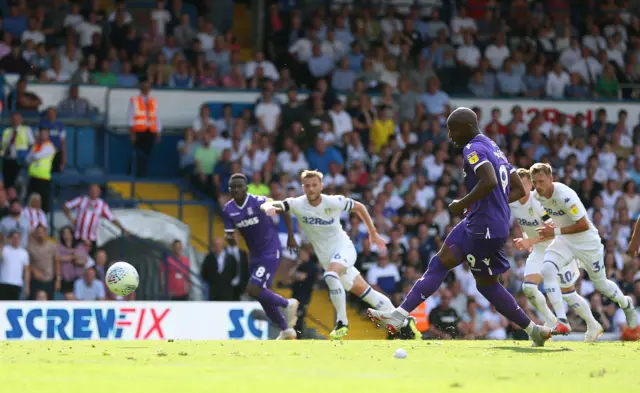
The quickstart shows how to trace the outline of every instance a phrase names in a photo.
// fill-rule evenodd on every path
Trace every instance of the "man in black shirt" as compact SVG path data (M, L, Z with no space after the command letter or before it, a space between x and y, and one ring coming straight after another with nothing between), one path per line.
M457 313L450 305L452 298L451 292L447 289L443 289L440 298L440 305L435 308L430 312L429 317L430 328L429 332L431 336L441 339L451 339L461 336L458 326L460 319Z
M423 214L419 207L415 204L415 196L413 192L409 191L404 194L404 203L402 207L398 210L398 218L399 222L405 226L407 232L413 235L417 235L417 229L419 225L423 222Z
M292 298L299 300L298 315L298 319L295 328L298 339L304 338L305 319L308 306L310 302L313 289L319 271L317 261L311 258L309 251L305 248L301 248L299 254L300 262L295 273L294 282L292 285Z

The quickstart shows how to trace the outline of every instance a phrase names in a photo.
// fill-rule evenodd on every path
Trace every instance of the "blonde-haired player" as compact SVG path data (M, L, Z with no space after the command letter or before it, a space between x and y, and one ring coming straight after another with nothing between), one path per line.
M555 225L547 222L536 230L544 239L554 239L545 251L544 263L553 265L557 271L570 264L574 258L580 261L594 286L599 292L619 305L623 309L629 328L633 329L637 327L637 316L635 312L632 299L622 293L617 284L607 278L604 261L604 249L598 231L589 219L585 208L575 191L561 183L553 181L552 169L548 164L538 163L529 168L534 188L533 197L539 200L546 211L552 217ZM557 296L553 299L549 296L550 300L555 311L562 306L562 300L558 301ZM551 278L544 275L545 287Z
M297 217L298 221L324 269L324 279L329 289L330 297L336 311L336 327L330 334L331 339L341 339L348 334L348 324L346 308L346 292L350 292L376 309L392 311L394 307L389 298L375 290L367 283L354 266L357 256L355 246L341 225L340 216L343 212L354 211L368 228L370 241L375 244L383 252L387 249L384 239L379 235L365 206L359 202L339 195L323 195L322 172L307 170L301 174L304 195L297 197L263 204L261 208L269 215L286 212L290 212ZM405 328L419 334L413 320L409 320Z
M519 251L531 250L526 263L523 291L531 303L542 315L546 321L546 325L554 329L555 334L568 334L570 330L562 300L563 298L587 324L587 331L585 335L585 341L594 342L603 332L602 326L596 321L591 312L588 302L576 292L574 285L580 275L578 264L574 259L567 266L561 267L556 276L557 268L550 263L543 263L546 249L551 243L551 239L545 239L537 233L537 229L544 223L552 223L551 217L547 214L540 202L531 196L532 183L529 170L521 168L516 171L522 181L525 191L525 197L510 203L511 213L518 223L522 231L522 236L514 239L515 246ZM550 310L543 295L538 288L544 275L554 282L545 282L545 289L550 298L554 297L555 302L559 296L554 295L562 291L557 318Z

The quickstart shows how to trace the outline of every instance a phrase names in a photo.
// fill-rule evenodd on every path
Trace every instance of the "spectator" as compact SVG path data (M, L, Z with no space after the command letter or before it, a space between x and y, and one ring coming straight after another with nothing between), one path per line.
M79 35L80 39L79 41L81 48L89 47L92 43L93 38L95 34L102 35L102 28L97 20L97 14L94 12L90 12L88 19L78 24L75 28L76 31Z
M602 72L603 68L601 64L591 55L588 48L582 48L581 57L574 62L569 68L570 73L578 73L582 78L586 82L591 85L596 83L599 76Z
M48 228L48 222L47 217L45 213L41 208L42 204L42 199L40 195L41 194L33 193L29 196L28 207L24 208L21 213L29 224L29 231L32 232L40 225Z
M248 187L248 192L253 195L264 196L270 196L270 190L269 186L264 183L261 172L257 171L252 174L251 178L251 182Z
M186 89L194 87L194 78L187 65L186 61L180 61L177 68L176 72L173 73L169 79L168 86L174 88Z
M9 215L9 204L6 191L4 188L0 188L0 220L1 220L8 215Z
M371 140L374 144L377 152L387 143L395 131L395 123L391 116L390 108L386 106L380 107L380 118L374 119L371 128Z
M565 88L565 96L569 98L573 98L578 99L588 98L590 94L586 86L582 82L582 78L580 74L574 71L571 75L571 82Z
M74 239L73 230L69 225L61 229L59 233L59 242L57 245L57 253L60 263L60 277L61 275L60 291L66 300L75 300L74 293L74 282L82 277L88 262L88 256L87 251L82 241Z
M272 88L264 88L262 92L262 97L261 102L258 103L255 108L255 117L257 120L261 130L269 134L275 134L282 121L281 114L282 113L280 105L274 100Z
M473 39L470 33L464 36L464 41L463 45L459 46L456 52L456 59L460 65L472 69L477 67L482 56L479 50L473 43Z
M79 86L76 84L72 84L69 88L68 97L62 100L58 105L57 111L67 116L84 117L89 115L95 112L95 109L87 99L80 96L79 93ZM65 153L63 153L63 162L66 162ZM62 146L63 152L67 150L64 144ZM57 125L55 128L60 129ZM55 133L51 135L55 137ZM50 122L55 120L49 120Z
M435 77L429 80L427 90L421 97L421 101L423 106L423 110L430 119L437 119L442 122L447 114L450 112L449 99L449 95L440 89L440 83L439 78Z
M334 63L332 57L322 53L320 45L321 44L315 43L312 50L312 56L309 60L308 65L310 74L315 78L322 78L327 76L333 71L334 67Z
M614 72L612 64L605 64L602 75L598 76L598 81L595 89L597 94L602 97L607 98L614 98L618 96L619 90L619 85L618 80Z
M504 33L501 33L496 36L496 42L488 46L485 52L485 57L489 60L491 67L495 70L500 70L505 60L510 57L510 53L509 49L505 46L505 38Z
M34 234L29 241L27 250L29 254L30 262L30 300L36 300L36 297L48 300L54 300L54 292L61 290L61 279L62 281L60 261L57 251L56 243L51 241L47 237L47 229L44 225L40 224L36 227ZM39 294L38 292L44 292Z
M83 301L100 301L105 300L106 296L105 289L103 283L96 279L96 270L92 266L84 270L83 277L76 280L74 284L74 296L76 300Z
M294 274L294 281L292 285L292 293L291 297L299 301L300 305L298 309L298 321L296 324L295 329L298 334L298 338L303 338L305 335L304 323L307 309L310 303L313 290L319 271L317 261L313 259L307 249L303 248L300 251L299 262Z
M357 76L355 72L349 68L349 61L347 57L344 57L340 62L340 68L334 71L332 75L331 84L332 88L339 91L347 91L352 89L354 85Z
M332 128L336 138L339 146L343 146L343 139L345 135L353 131L353 124L352 119L348 112L345 111L343 102L339 99L334 102L333 109L329 111L329 115L332 120Z
M513 70L512 61L509 59L504 62L504 71L498 73L497 76L498 87L501 94L507 96L520 96L526 91L526 87L523 82L522 77Z
M385 294L386 296L391 297L396 293L398 285L400 282L400 274L397 265L390 262L387 256L383 254L378 256L376 265L372 266L367 273L367 282L377 291Z
M442 339L451 339L460 337L461 333L459 328L460 318L455 310L451 306L452 297L450 292L447 288L441 291L440 300L440 304L429 312L429 320L430 326L429 335L435 338Z
M52 165L52 172L62 172L66 164L66 159L67 155L66 148L66 132L64 124L57 120L57 113L55 108L51 107L46 110L45 117L39 122L38 127L39 130L45 129L49 129L49 137L51 142L54 146L56 151ZM77 96L77 86L72 86L69 93L70 97L74 94ZM75 93L70 92L75 88Z
M333 147L329 146L327 147L324 141L320 138L318 138L315 143L315 148L311 149L307 154L307 157L310 167L315 169L325 174L329 173L329 165L334 162L341 166L344 164L344 160L339 151Z
M209 286L209 301L233 301L235 292L232 281L238 275L238 264L232 254L227 251L224 246L224 240L221 238L215 238L213 242L213 251L207 255L202 264L200 274L203 279Z
M5 238L9 243L1 246L2 252L2 258L0 261L0 300L5 301L15 301L19 300L22 292L28 297L30 294L30 281L29 256L27 252L21 244L21 236L19 231L12 229L9 233L5 233Z
M547 79L546 83L545 90L547 96L555 99L559 99L563 98L565 93L565 89L570 83L570 78L569 74L564 71L560 62L556 62L552 71L547 74Z
M42 196L42 208L46 214L49 212L51 182L54 158L56 153L56 150L49 137L49 129L44 128L39 131L36 143L25 159L28 164L28 193L37 193Z
M10 201L9 214L0 220L0 231L4 238L8 238L12 232L16 231L20 233L21 237L21 247L27 248L30 230L30 224L27 220L26 216L22 215L22 208L20 202L15 199Z
M166 36L167 28L167 24L171 21L171 16L170 12L166 9L166 5L164 0L156 0L155 8L151 11L150 16L151 20L155 21L156 33L161 36ZM114 17L115 20L115 14Z
M41 27L38 21L35 17L30 17L29 20L28 30L24 31L21 37L21 41L24 43L30 40L33 44L37 45L41 44L45 42L45 37L41 30Z
M187 257L183 255L183 246L181 241L176 239L172 244L172 252L164 261L160 266L160 288L168 295L168 299L172 301L188 301L191 290L191 278L190 263Z
M5 73L18 74L22 76L26 75L31 71L31 67L27 60L25 59L19 42L17 41L12 43L11 50L10 54L3 57L0 61L0 69L4 70Z
M264 73L265 77L275 82L279 80L280 76L276 68L272 62L264 59L264 53L260 51L256 51L254 55L254 59L251 61L246 63L244 73L246 79L252 79L254 76L258 68L261 68Z
M180 17L180 25L176 26L173 30L173 35L175 38L176 42L180 48L185 49L192 41L196 36L196 31L192 27L190 21L189 14L183 13Z
M110 221L120 229L125 237L129 233L120 222L113 214L108 204L100 198L101 190L97 184L90 184L88 191L88 195L78 197L65 203L63 207L63 211L68 220L73 223L74 231L74 238L84 242L85 246L89 251L90 255L94 255L97 249L97 234L101 219L104 218ZM72 212L76 214L74 218Z
M213 185L213 172L219 153L212 145L211 134L208 132L204 132L201 137L201 144L196 147L194 155L195 163L194 183L198 189L206 195L213 195L214 190Z
M11 127L4 130L2 137L2 153L3 161L2 170L4 187L9 188L13 187L16 182L21 166L26 156L28 151L35 142L33 133L30 127L23 124L22 117L18 111L11 114Z
M546 83L546 79L543 75L543 70L541 65L536 64L531 67L531 73L524 77L524 83L526 88L525 95L529 97L541 97L545 95Z

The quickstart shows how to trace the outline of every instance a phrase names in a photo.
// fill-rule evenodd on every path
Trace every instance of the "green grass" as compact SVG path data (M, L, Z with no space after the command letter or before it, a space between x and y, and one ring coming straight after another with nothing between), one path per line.
M490 392L518 393L547 391L590 392L618 392L637 391L639 385L640 343L599 343L595 344L550 342L545 348L531 348L529 342L495 341L452 342L348 341L343 342L313 341L118 342L6 342L0 343L0 392L70 393L81 392L189 393L194 392L220 393L259 392L337 393L342 392ZM400 346L408 352L408 359L394 359L393 353Z

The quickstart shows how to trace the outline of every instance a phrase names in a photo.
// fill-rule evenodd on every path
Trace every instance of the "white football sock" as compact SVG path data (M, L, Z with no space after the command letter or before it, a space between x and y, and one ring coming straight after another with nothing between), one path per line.
M617 284L610 280L602 278L604 279L594 280L593 283L595 288L605 296L616 303L622 308L628 308L628 302L622 292L619 288Z
M395 308L389 298L383 294L377 291L371 287L369 287L360 298L360 299L364 301L370 305L375 309L381 311L391 311Z
M329 271L324 273L324 279L329 289L330 298L332 302L336 312L336 321L342 321L344 325L348 325L348 322L346 308L346 296L345 291L337 273Z
M549 308L545 298L538 288L537 284L525 282L523 285L523 291L529 300L536 310L540 312L547 323L552 324L557 323L557 318Z
M542 271L544 279L544 284L545 292L552 306L556 316L559 319L566 319L566 312L564 303L562 298L562 294L557 279L558 269L555 264L556 263L545 261L543 265Z
M585 321L588 327L599 325L592 313L588 302L581 296L576 293L576 291L572 292L563 294L564 299L569 305L569 307L573 308L578 315Z

